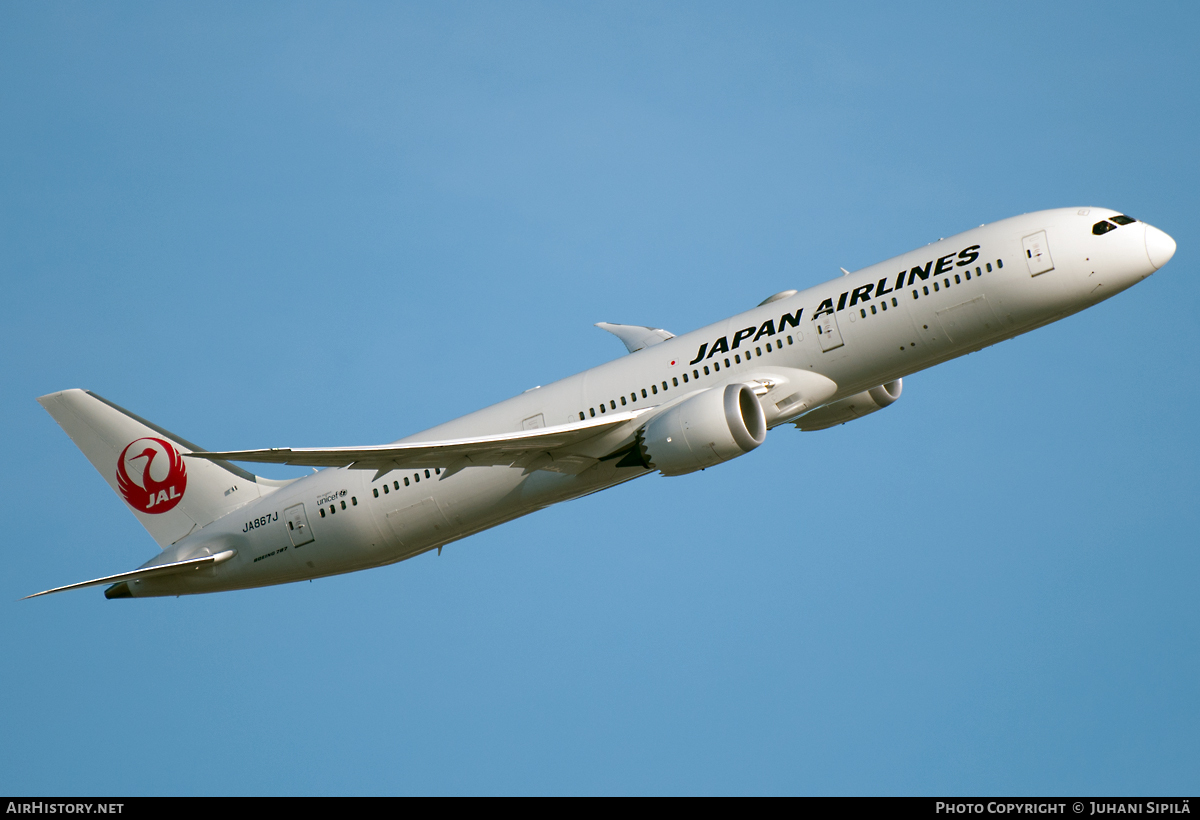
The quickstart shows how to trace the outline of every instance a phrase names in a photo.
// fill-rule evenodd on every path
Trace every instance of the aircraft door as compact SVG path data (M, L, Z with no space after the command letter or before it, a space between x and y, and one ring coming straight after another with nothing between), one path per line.
M817 334L823 353L842 347L844 343L836 319L836 313L827 313L814 320Z
M303 503L285 509L284 517L288 530L288 534L294 547L298 547L315 541L309 526Z
M1045 231L1041 231L1023 238L1022 243L1031 276L1036 276L1054 269L1054 265L1048 247Z

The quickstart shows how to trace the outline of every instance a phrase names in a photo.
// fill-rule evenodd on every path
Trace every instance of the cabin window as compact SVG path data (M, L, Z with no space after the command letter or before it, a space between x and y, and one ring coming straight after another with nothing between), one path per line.
M383 484L383 490L385 494L389 494L389 488L387 484Z
M664 391L666 391L669 389L668 384L665 380L661 383Z
M688 383L689 379L688 374L684 373L682 377L685 384Z
M1003 266L1003 262L1000 258L996 260L997 268L1002 268Z
M644 387L641 391L642 398L647 398L647 392L645 388Z
M787 338L788 345L792 345L793 343L793 339L791 335L788 335Z
M735 354L735 355L734 359L735 363L741 363L741 359L739 354ZM749 360L749 355L747 355L747 360Z
M405 486L410 486L410 482L408 477L404 477L404 482Z
M420 479L420 477L419 473L414 473L414 482L419 483Z
M760 347L756 347L755 350L756 355L760 356L762 355L762 351Z
M324 508L319 509L321 519L322 518L326 517L326 514Z
M892 297L891 301L893 307L898 307L898 302L896 298L897 297Z
M986 269L988 272L992 272L992 266L990 262L986 264Z
M713 366L714 372L719 372L720 368L720 366L719 362L714 361Z
M924 294L925 295L929 295L929 290L928 286L922 286L922 290Z
M637 399L636 393L630 393L631 401L636 403Z
M440 475L441 471L440 468L435 468L434 472L435 472L436 475Z
M703 371L706 376L711 374L708 366L706 364L703 368Z
M860 309L860 313L863 319L866 315L866 310L864 309Z
M395 481L394 482L394 489L399 490L400 488L399 481L397 480Z
M373 491L374 497L378 498L379 496L379 492L378 488L373 488Z
M652 385L651 387L651 391L653 394L657 394L658 390L656 385Z
M965 270L965 276L968 282L971 278L971 274L969 270L968 269L966 272Z
M427 479L430 478L430 472L428 469L424 470L424 474Z
M981 267L977 267L975 272L977 277L982 275L982 271Z
M919 298L918 291L914 289L912 292L913 298L915 300Z
M955 278L955 284L961 284L961 280L958 274L956 274L954 278Z
M579 418L581 421L585 420L585 415L583 411L579 411Z
M877 313L875 305L871 305L870 308L873 315Z
M357 500L355 496L351 496L351 501L353 506L357 506Z
M600 406L600 411L602 414L606 412L606 406L602 403Z
M622 395L620 399L622 406L626 406L627 402L624 396Z
M347 507L345 500L341 500L340 503L341 509L345 510Z
M731 366L728 358L727 357L724 361L726 368L728 368Z
M692 373L693 378L698 380L700 376L699 377L699 373L697 370L693 370Z
M336 508L334 505L330 505L329 509L330 515L332 515L336 513Z
M939 291L939 286L936 280L933 284L934 291L937 292Z
M765 347L767 352L772 352L772 345L771 343L767 343Z
M674 377L673 377L671 381L672 381L672 386L678 387L679 383L678 378Z
M589 415L594 418L596 414L594 408L589 408Z

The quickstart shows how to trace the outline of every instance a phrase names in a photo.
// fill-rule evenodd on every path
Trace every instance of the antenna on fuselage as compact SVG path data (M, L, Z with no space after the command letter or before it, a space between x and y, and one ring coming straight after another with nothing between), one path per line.
M843 267L838 268L842 271L843 275L847 276L851 273Z

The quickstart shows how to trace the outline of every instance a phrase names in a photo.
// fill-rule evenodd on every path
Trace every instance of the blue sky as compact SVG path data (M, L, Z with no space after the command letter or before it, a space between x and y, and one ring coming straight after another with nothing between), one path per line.
M1193 4L1052 4L204 4L7 4L0 8L0 253L1 413L11 440L0 486L8 510L1 628L0 792L35 794L525 793L1152 794L1195 792L1200 766L1197 373L1197 13ZM392 440L623 354L596 320L653 325L680 332L973 226L1028 211L1075 205L1115 207L1167 230L1180 248L1163 272L1081 315L906 379L903 400L871 418L817 434L778 428L756 452L700 475L642 480L539 513L396 566L291 586L174 600L106 601L99 589L18 602L39 589L134 568L157 547L33 398L59 388L86 387L208 448L361 444Z

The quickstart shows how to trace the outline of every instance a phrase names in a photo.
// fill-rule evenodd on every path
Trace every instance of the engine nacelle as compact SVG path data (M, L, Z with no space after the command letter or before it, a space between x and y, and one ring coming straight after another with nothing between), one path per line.
M800 417L795 423L798 428L804 431L811 431L823 429L847 422L877 411L892 404L900 397L902 390L902 379L893 381L862 392L817 409Z
M746 384L732 384L722 388L711 388L689 398L652 419L643 430L641 438L642 455L647 465L669 476L685 474L724 462L753 450L764 442L767 431L764 411L752 388Z

